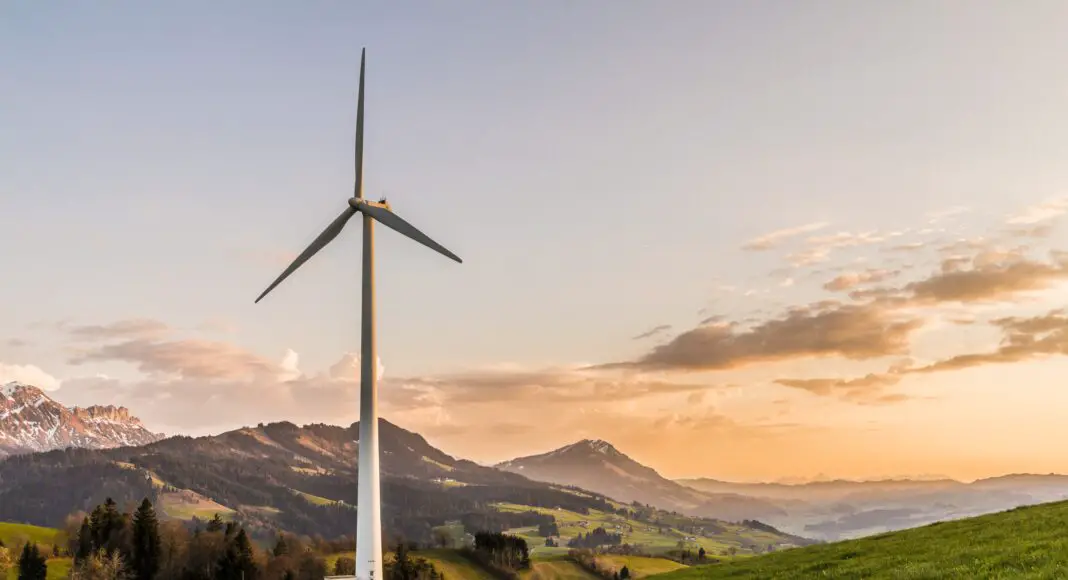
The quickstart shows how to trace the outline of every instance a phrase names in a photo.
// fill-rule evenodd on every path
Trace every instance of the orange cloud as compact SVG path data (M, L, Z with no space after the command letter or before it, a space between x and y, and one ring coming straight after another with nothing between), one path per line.
M651 352L634 362L604 365L608 367L629 367L647 370L718 370L736 368L749 364L795 358L838 356L853 359L868 359L907 352L909 335L923 324L918 320L897 318L879 304L843 305L836 302L825 302L790 310L783 317L763 322L749 329L739 330L736 325L721 324L701 326L681 334L666 344L655 347Z
M795 227L778 230L768 233L753 239L743 244L742 249L752 251L762 251L771 249L783 241L792 237L819 230L829 225L827 222L816 222Z
M865 271L842 274L836 277L824 284L824 289L837 292L850 290L864 284L881 282L900 274L900 271L869 269Z

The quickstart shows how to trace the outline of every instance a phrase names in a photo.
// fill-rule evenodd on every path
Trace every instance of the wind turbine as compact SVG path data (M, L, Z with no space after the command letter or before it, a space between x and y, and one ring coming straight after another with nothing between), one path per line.
M366 49L362 49L355 144L355 180L353 197L348 200L348 206L282 273L255 301L257 303L291 274L336 237L355 214L363 213L361 356L360 421L359 425L356 578L360 580L382 579L382 555L377 396L377 362L375 341L374 280L374 221L378 222L462 264L461 259L394 213L386 201L375 202L364 200L362 188L363 160L365 64Z

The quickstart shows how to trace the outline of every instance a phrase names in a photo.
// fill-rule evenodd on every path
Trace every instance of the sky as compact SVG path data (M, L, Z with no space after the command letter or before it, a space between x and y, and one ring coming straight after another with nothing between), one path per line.
M1016 472L1068 472L1068 458L1049 442L1066 438L1064 377L1068 367L1068 234L1063 223L1068 206L1068 76L1064 2L940 2L570 2L506 3L457 1L447 3L211 2L4 5L0 25L0 380L30 381L66 405L122 404L157 432L205 434L276 420L348 424L358 418L359 223L258 304L252 301L341 210L350 194L360 48L368 54L364 188L368 197L387 196L395 211L465 259L460 266L382 227L376 242L381 414L453 455L487 463L540 452L584 438L602 438L667 476L762 481L790 478L942 475L966 479Z

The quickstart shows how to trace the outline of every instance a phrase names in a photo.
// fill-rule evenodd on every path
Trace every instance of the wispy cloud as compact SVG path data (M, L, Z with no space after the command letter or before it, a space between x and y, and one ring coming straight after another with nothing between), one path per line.
M60 329L64 330L76 339L92 341L118 339L137 337L154 337L166 334L169 330L167 325L157 320L149 319L126 319L103 325L89 325L71 326L66 323L60 323Z
M653 337L671 330L672 326L668 324L661 324L632 337L634 340L638 340Z
M1068 210L1068 196L1046 200L1047 201L1025 208L1020 212L1010 217L1006 222L1010 225L1028 225L1037 224L1060 217Z
M794 227L777 230L760 236L749 241L742 245L742 249L752 251L763 251L771 249L787 239L822 229L830 224L827 222L815 222Z
M28 364L11 364L0 362L0 385L10 382L15 381L33 385L47 391L51 391L60 388L61 381L37 366Z

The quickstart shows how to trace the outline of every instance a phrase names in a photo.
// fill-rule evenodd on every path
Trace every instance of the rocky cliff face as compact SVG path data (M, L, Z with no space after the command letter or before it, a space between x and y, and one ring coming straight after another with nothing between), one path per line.
M44 451L69 447L106 448L146 444L159 440L163 436L151 432L124 407L98 406L68 408L50 398L41 390L31 385L14 382L0 386L0 457L8 455Z

